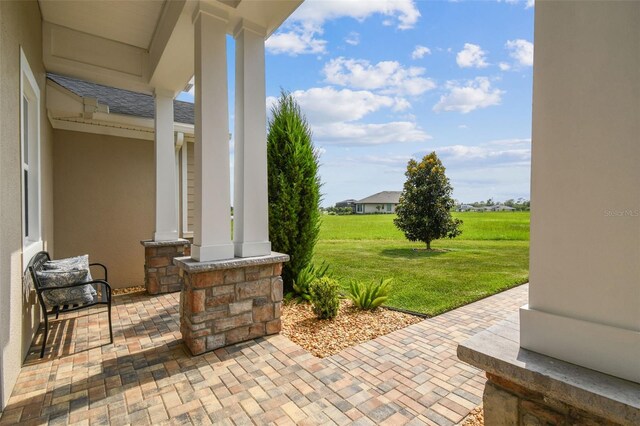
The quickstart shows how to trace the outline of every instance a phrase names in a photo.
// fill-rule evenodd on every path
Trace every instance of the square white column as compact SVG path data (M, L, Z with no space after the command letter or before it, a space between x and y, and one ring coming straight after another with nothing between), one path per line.
M173 92L155 88L154 96L155 100L155 135L154 152L156 176L155 230L154 241L166 241L178 239L178 219L176 207L178 203L178 196L175 183L177 173L175 159L174 136L174 117Z
M520 310L520 343L524 348L608 374L640 383L640 191L638 187L640 180L640 47L640 2L537 2L535 13L535 39L532 160L532 200L529 304Z
M234 235L235 255L239 257L247 257L268 255L272 252L268 232L268 194L267 171L266 119L265 61L265 51L264 42L267 31L244 20L239 23L234 32L236 43L235 98L235 124Z
M192 247L192 258L199 261L207 261L234 258L234 249L231 240L230 205L230 169L228 115L226 35L227 18L224 13L202 3L194 15L195 43L195 183L194 241Z

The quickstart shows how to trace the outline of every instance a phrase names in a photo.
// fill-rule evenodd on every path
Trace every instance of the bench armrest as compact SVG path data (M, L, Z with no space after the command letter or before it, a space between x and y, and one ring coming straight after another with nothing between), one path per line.
M103 281L108 281L108 275L106 266L100 263L90 263L89 265L90 269L92 266L98 266L102 268L104 273Z

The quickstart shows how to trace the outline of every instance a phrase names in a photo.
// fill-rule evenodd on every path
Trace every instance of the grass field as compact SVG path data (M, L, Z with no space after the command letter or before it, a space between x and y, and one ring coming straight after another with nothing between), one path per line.
M462 235L455 239L438 240L432 243L432 248L447 250L442 252L425 252L412 249L425 247L422 243L410 243L393 224L394 215L370 215L324 216L321 231L314 258L316 265L324 261L331 265L332 275L339 279L346 290L350 279L365 281L390 277L394 279L392 291L388 306L435 315L528 281L529 229L529 212L466 212L454 214L464 222Z

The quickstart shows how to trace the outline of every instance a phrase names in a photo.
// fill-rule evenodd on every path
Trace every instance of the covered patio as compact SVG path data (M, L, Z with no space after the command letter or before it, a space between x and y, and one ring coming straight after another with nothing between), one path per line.
M322 359L316 358L283 336L277 335L237 344L193 358L182 343L179 328L179 293L151 296L142 293L115 297L114 311L114 345L108 345L108 330L101 322L106 320L106 314L79 315L53 322L53 343L41 361L39 355L41 333L37 336L1 419L0 424L129 424L268 424L328 424L455 425L481 402L485 379L483 372L456 359L456 346L465 339L505 319L527 300L528 284L516 288L345 350L336 355Z
M558 425L581 418L589 407L595 408L585 420L637 424L640 417L640 191L640 119L640 36L640 2L538 2L536 9L532 171L531 292L524 285L320 360L278 335L282 293L281 266L288 256L271 252L268 231L265 132L264 41L303 1L218 0L114 3L44 0L0 3L1 47L0 159L3 188L0 206L0 377L1 423L100 423L109 424L177 422L276 423L455 424L483 400L496 423L510 415L511 424L525 423L530 414L542 419L557 415ZM114 345L107 345L106 315L78 314L52 322L50 347L44 360L38 360L40 311L22 275L30 258L43 248L59 258L65 250L96 255L84 245L63 247L63 238L73 233L83 245L99 234L113 237L97 218L84 231L73 223L60 225L66 214L55 179L56 120L50 118L47 72L154 96L153 162L147 182L152 199L146 235L112 239L110 247L122 260L108 265L116 270L125 263L136 263L148 284L160 271L168 284L181 284L181 293L117 297L114 309ZM175 126L173 99L195 77L193 242L187 255L178 206L176 146L183 142ZM230 229L231 183L227 37L235 38L234 235ZM541 366L550 362L567 366L552 382L556 396L581 396L563 404L548 403L551 387L536 388ZM457 344L506 318L499 335L489 331L459 346L461 358L489 372L490 385L485 388L482 372L456 358ZM80 125L105 113L96 102L84 102L75 117ZM139 248L138 257L122 255L125 246ZM117 219L137 231L124 214ZM520 323L508 318L520 308ZM524 362L533 352L540 363ZM601 380L592 387L593 373Z

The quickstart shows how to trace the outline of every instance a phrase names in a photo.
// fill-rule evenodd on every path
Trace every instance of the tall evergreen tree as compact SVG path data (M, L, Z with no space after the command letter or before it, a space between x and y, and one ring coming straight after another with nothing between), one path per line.
M463 221L452 218L451 211L455 205L455 200L451 197L453 189L445 173L445 169L434 151L424 157L419 163L413 159L409 160L405 174L407 178L396 210L397 216L394 220L395 225L402 230L409 241L420 241L425 243L427 250L431 250L431 241L445 237L453 238L461 234L460 226Z
M299 106L291 94L283 91L276 104L272 107L267 140L268 166L269 220L269 234L273 250L289 254L291 258L290 262L285 263L282 274L285 291L291 291L298 272L311 262L314 248L318 238L320 222L320 180L318 174L319 161L317 153L313 147L311 131L307 121Z

